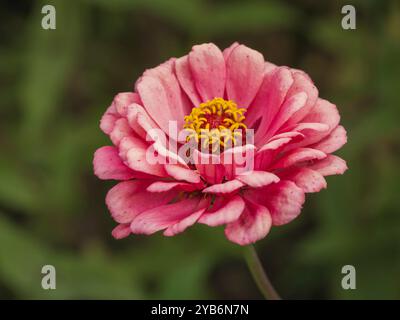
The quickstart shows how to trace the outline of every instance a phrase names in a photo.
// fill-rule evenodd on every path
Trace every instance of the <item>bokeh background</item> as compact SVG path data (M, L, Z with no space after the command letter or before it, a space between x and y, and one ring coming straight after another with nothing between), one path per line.
M400 293L400 128L400 5L398 1L351 0L357 11L357 30L341 29L341 7L348 2L307 0L285 1L118 0L32 1L2 1L0 15L0 262L0 297L12 299L101 299L261 298L243 260L243 249L227 241L223 235L223 229L197 226L174 238L134 236L116 242L110 234L114 224L104 204L105 193L115 183L98 180L92 173L92 154L97 147L110 143L98 127L100 117L118 92L131 90L135 81L146 68L155 66L172 56L183 56L196 43L214 42L222 48L239 41L263 53L273 63L303 69L313 78L323 97L337 104L350 141L338 154L348 161L349 169L344 176L328 177L329 189L309 196L301 216L291 224L273 229L268 237L258 243L256 247L275 286L285 299L400 299ZM57 15L57 30L46 31L41 28L41 9L44 4L55 4ZM47 264L55 265L57 272L57 290L41 289L41 267ZM357 290L341 289L342 265L355 265L357 273Z

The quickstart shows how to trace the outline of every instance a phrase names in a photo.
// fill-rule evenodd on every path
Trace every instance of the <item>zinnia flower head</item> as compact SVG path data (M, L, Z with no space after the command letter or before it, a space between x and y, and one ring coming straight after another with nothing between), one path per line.
M262 54L236 42L222 52L216 45L209 43L194 46L189 54L179 58L173 58L155 68L146 70L136 83L133 91L118 94L102 118L100 127L110 138L114 146L99 147L94 156L94 172L101 179L120 180L107 194L106 202L113 218L118 224L111 234L118 239L133 234L152 234L161 230L167 236L176 235L195 223L217 226L224 225L226 238L242 246L256 242L267 235L271 227L289 223L300 214L306 193L318 192L327 187L325 176L341 174L347 169L345 161L332 154L346 143L346 130L339 124L340 118L335 105L319 97L317 89L308 75L302 71L266 62Z

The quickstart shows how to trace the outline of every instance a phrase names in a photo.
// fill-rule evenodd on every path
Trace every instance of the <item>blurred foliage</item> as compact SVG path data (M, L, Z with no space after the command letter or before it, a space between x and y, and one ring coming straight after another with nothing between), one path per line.
M114 225L104 204L105 193L115 183L99 181L92 174L92 155L96 148L109 142L98 128L99 119L116 93L131 90L135 80L146 68L154 66L171 56L182 56L196 43L213 41L222 48L237 40L260 51L272 62L302 69L309 73L319 88L321 96L337 104L350 140L339 154L347 160L350 169L343 177L328 177L329 189L309 196L301 217L289 225L273 229L270 235L256 246L281 296L288 298L400 299L400 203L399 199L400 115L400 6L398 1L351 0L357 11L357 30L341 29L341 8L346 2L332 0L266 1L137 0L3 1L0 28L1 107L0 116L0 298L119 298L124 299L171 298L261 298L242 260L242 249L230 243L224 238L222 229L197 226L174 238L133 236L116 242L109 233ZM54 3L57 11L57 30L47 32L41 28L41 6ZM344 291L341 287L341 267L346 264L355 265L357 272L357 290ZM57 271L57 290L41 290L41 266L53 264Z

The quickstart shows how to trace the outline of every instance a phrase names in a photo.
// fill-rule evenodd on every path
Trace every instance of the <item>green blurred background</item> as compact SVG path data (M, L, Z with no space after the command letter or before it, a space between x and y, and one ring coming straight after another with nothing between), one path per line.
M0 16L0 77L1 93L0 128L0 298L55 299L85 298L90 299L261 298L243 260L243 249L227 241L223 235L223 229L197 226L174 238L134 236L118 241L110 236L114 224L104 204L105 193L115 182L100 181L92 173L92 156L95 149L110 142L98 127L100 117L118 92L131 90L134 82L146 68L155 66L172 56L183 56L195 44L212 41L222 48L239 41L263 53L268 61L305 70L313 78L323 97L337 104L350 141L339 153L348 163L350 170L343 176L328 177L328 190L309 195L301 216L291 224L273 229L268 237L258 243L256 247L277 289L284 298L305 299L400 299L400 160L400 6L398 1L351 0L357 11L357 30L341 29L341 7L348 2L303 0L293 1L106 0L49 1L2 1ZM54 4L57 12L57 30L41 29L41 9L44 4ZM55 265L57 272L57 290L41 289L41 267L47 264ZM353 264L357 271L357 290L341 289L342 265Z

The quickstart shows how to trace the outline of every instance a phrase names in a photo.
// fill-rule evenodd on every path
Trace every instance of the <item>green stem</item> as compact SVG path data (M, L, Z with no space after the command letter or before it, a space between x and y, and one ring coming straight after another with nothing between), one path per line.
M282 300L278 294L271 283L268 277L263 268L256 251L253 245L250 245L245 248L245 255L246 261L251 273L253 278L257 285L259 289L267 300Z

